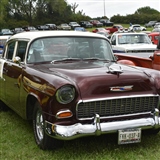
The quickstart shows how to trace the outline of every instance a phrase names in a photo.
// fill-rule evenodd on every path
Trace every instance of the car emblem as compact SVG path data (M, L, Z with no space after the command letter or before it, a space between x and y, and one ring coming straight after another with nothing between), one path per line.
M133 86L134 85L129 85L131 86L120 86L110 87L110 91L119 91L117 92L122 91L128 91L132 90Z

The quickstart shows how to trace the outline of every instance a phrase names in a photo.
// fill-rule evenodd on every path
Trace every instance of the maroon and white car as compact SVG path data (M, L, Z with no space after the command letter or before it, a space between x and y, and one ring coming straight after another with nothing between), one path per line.
M86 32L64 31L36 31L34 32L25 32L14 35L8 40L0 62L0 107L3 109L6 105L13 110L24 119L33 121L33 130L36 143L42 149L52 149L62 146L64 140L72 140L80 137L91 136L97 136L110 133L117 133L119 145L120 144L141 142L142 130L149 130L154 133L158 133L160 128L159 105L160 83L160 75L159 71L148 69L118 64L112 51L112 48L108 39L102 35Z

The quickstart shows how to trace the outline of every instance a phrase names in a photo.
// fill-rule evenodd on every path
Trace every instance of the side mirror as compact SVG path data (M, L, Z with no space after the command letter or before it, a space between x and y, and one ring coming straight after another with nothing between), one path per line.
M15 62L13 63L16 63L20 65L21 59L19 56L16 56L13 61Z

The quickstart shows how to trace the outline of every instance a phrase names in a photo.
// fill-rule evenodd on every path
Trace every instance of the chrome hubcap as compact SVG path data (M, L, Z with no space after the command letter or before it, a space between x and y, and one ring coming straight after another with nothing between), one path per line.
M44 138L44 126L43 117L40 111L38 111L36 117L36 129L37 135L40 141Z

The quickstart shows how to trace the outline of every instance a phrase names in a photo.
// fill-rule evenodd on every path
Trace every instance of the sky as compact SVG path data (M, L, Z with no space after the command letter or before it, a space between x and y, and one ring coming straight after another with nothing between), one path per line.
M121 15L125 16L129 14L134 14L137 9L148 6L160 12L160 0L67 0L67 3L70 4L74 4L74 3L78 4L78 6L76 10L76 12L84 10L83 11L83 13L86 13L84 14L93 18L105 16L107 16L108 18L112 18L111 17L118 14Z

